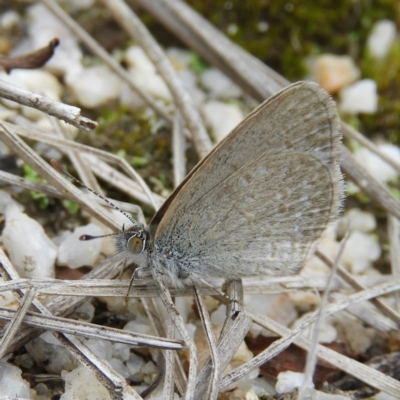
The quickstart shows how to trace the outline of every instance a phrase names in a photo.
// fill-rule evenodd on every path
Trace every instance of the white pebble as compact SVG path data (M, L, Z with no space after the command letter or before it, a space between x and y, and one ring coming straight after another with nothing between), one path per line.
M112 343L113 354L112 352L113 359L114 358L116 358L124 362L128 360L129 360L130 354L130 348L127 344L114 342L116 343Z
M314 278L320 276L325 276L330 273L330 268L316 256L313 256L307 261L304 267L300 273L301 276L306 277ZM334 239L328 236L322 239L317 248L332 259L335 259L340 246L338 242Z
M331 318L338 332L338 341L345 343L347 348L349 348L352 354L356 355L365 353L377 339L377 333L376 328L365 326L365 322L351 315L347 312L340 312L335 314Z
M0 292L0 307L9 307L12 303L17 302L17 300L12 291L4 291ZM0 276L0 285L5 282L4 278Z
M4 214L6 212L7 206L8 208L11 204L17 207L18 207L22 212L24 207L14 200L11 195L7 192L3 190L0 189L0 214Z
M318 340L319 343L331 343L335 341L337 337L337 331L334 326L330 322L330 321L325 318L320 325L319 329ZM296 320L292 326L292 329L294 329L301 325L312 313L306 313ZM313 336L314 325L312 325L303 330L302 336L309 338Z
M21 18L19 14L16 11L10 10L5 12L0 16L0 25L1 29L6 30L10 30L17 26L20 22Z
M135 353L131 353L127 362L126 361L126 366L128 370L130 375L132 376L139 373L144 365L145 361Z
M129 66L128 70L133 79L135 80L136 84L156 98L158 98L170 102L172 97L167 86L162 78L157 73L156 69L143 50L137 46L131 46L126 52L126 60Z
M240 97L242 94L241 89L229 78L219 70L214 68L210 68L203 72L200 79L201 83L209 92L211 97L222 100L236 98Z
M39 366L45 368L48 373L56 374L60 374L62 370L70 370L76 367L78 363L72 354L64 347L61 344L50 332L46 332L46 333L26 344L25 346L29 354Z
M53 242L48 238L41 225L20 211L18 207L13 205L7 208L5 216L6 218L6 225L3 231L3 242L6 249L14 266L22 277L30 278L41 277L54 277L54 265L57 255L57 249Z
M378 103L377 87L376 82L370 79L365 79L357 82L350 86L343 88L340 92L340 98L339 107L343 113L354 114L362 113L371 114L375 113L377 111Z
M354 156L359 163L370 173L373 177L382 182L388 182L395 179L399 174L392 166L387 163L380 157L368 149L364 148L360 148L355 151ZM391 144L383 144L377 146L381 151L394 160L400 163L400 148Z
M92 321L94 316L95 311L95 307L93 305L90 301L87 301L76 310L74 314L78 316L78 319L83 321L88 322Z
M126 379L127 378L131 375L130 374L125 365L120 360L116 358L112 358L112 359L108 361L108 362L114 371L119 374L124 378Z
M275 389L278 393L286 393L291 392L302 385L304 380L304 373L295 372L289 371L285 371L287 372L282 372L278 374ZM310 388L313 388L315 385L311 384Z
M89 339L85 340L85 345L99 358L106 361L110 361L112 357L113 351L113 346L112 342L106 340L96 339L92 338L94 339Z
M166 53L170 61L176 70L179 71L185 70L189 68L192 62L192 58L190 52L187 50L179 48L173 47L166 49Z
M330 93L336 93L346 86L356 81L360 77L360 72L351 57L347 56L339 56L331 54L325 54L318 57L315 62L315 67L314 65L316 79L321 86Z
M189 314L192 310L193 300L191 297L177 297L175 301L175 305L177 309L181 315L184 322L187 323Z
M285 326L289 326L297 317L297 312L290 298L287 294L259 294L255 295L244 295L244 302L245 306L250 308L261 314L265 315L279 323Z
M65 381L65 392L60 398L60 400L84 400L88 399L105 400L111 400L110 394L97 378L84 366L81 366L70 372L62 371L61 378Z
M28 9L28 16L30 23L27 28L29 36L28 42L24 51L31 51L47 45L54 37L60 39L60 43L56 48L53 56L46 64L44 68L54 72L55 74L64 76L64 80L68 81L69 76L73 76L82 70L82 52L77 37L49 10L43 4L35 4Z
M353 209L346 211L339 221L338 230L338 234L342 236L348 231L355 231L355 230L366 233L373 231L377 225L375 216L371 213L363 211L357 208L353 208Z
M79 240L79 237L85 234L94 236L103 234L102 229L93 223L88 224L88 225L76 228L73 232L60 243L57 262L59 265L66 266L73 269L79 268L83 266L93 266L98 258L100 254L102 246L102 238L88 241L83 241ZM65 237L65 232L63 232L63 236Z
M380 245L374 241L371 237L364 233L357 231L350 232L350 234L346 243L341 257L340 262L346 265L353 274L360 274L368 269L372 264L372 263L378 259L381 253Z
M2 78L15 85L26 90L45 96L57 101L60 101L61 95L63 91L62 87L58 80L53 75L47 71L38 69L34 70L27 70L17 69L12 71L8 78L3 75Z
M122 87L120 79L112 72L107 67L102 65L99 65L86 68L69 80L68 85L78 102L83 106L89 108L95 108L106 104L116 99L120 96Z
M206 124L210 127L212 135L216 142L220 142L224 138L243 120L243 114L240 108L234 104L228 104L212 100L204 104L202 108L202 113Z
M18 368L8 363L4 359L0 361L0 381L1 395L7 398L23 398L27 399L31 398L30 393L30 387L29 383L22 378L22 371Z
M226 318L226 306L223 304L221 304L211 315L211 321L213 325L215 325L222 326Z
M396 25L393 21L389 20L383 20L376 22L367 40L367 48L370 54L376 58L381 59L385 58L389 51L395 39L396 35Z

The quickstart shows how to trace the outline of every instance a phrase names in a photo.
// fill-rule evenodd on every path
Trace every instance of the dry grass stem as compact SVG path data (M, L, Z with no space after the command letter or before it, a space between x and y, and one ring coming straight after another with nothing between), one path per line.
M81 110L79 108L55 101L35 93L33 93L1 80L0 83L0 97L16 102L19 104L34 108L48 114L60 119L80 129L83 129L89 132L97 128L97 123L80 115Z

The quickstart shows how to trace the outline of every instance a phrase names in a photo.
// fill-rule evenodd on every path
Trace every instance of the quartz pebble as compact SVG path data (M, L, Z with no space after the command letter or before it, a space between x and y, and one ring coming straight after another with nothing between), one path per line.
M9 193L5 191L0 189L0 214L5 214L7 208L11 205L15 206L21 210L22 213L24 207L17 202L16 202Z
M275 386L275 390L279 393L284 393L291 392L297 388L299 388L303 383L304 377L304 373L295 372L291 371L285 371L287 372L282 372L278 374L277 381ZM315 385L311 384L310 388L313 388Z
M102 238L88 241L83 241L79 240L79 237L85 234L94 236L103 234L102 229L91 222L90 224L76 228L75 230L66 237L65 231L63 234L64 239L60 242L57 263L62 266L67 266L72 269L79 268L83 266L94 266L100 254L102 246Z
M3 231L3 242L13 264L17 270L21 277L31 278L42 277L54 277L54 266L57 255L57 249L53 242L48 238L41 225L33 219L22 213L19 207L12 205L6 209L5 215L6 221L6 225ZM25 234L29 231L29 235Z
M50 332L46 332L39 337L31 341L25 345L26 349L31 357L35 360L35 364L45 369L48 373L55 374L59 374L64 370L70 371L77 367L78 362L72 355Z
M240 108L234 104L228 104L218 101L211 100L205 103L202 108L202 113L206 123L210 127L211 133L216 142L219 142L227 136L231 131L234 128L243 120L243 114Z
M341 258L341 262L346 265L353 274L360 274L367 270L372 264L372 263L378 259L381 253L380 245L365 233L357 231L350 232L350 234L343 250Z
M370 79L364 79L344 88L340 92L340 97L339 108L343 113L352 114L364 113L368 114L372 114L376 112L378 107L378 99L376 82Z
M53 72L54 74L63 76L65 81L67 81L78 73L83 69L82 62L83 55L77 38L64 24L60 23L59 19L42 4L37 3L28 8L28 15L31 23L27 26L28 38L22 42L17 50L19 54L29 52L33 49L38 49L46 45L54 38L58 38L61 41L53 56L46 64L44 68Z
M382 59L386 57L395 39L396 35L396 25L393 21L389 20L382 20L377 22L376 22L367 40L367 48L370 54L377 59Z
M382 182L388 182L396 178L400 174L393 167L386 162L380 157L366 148L360 148L355 151L354 156L357 161L370 173L373 177ZM377 145L378 149L394 160L400 163L400 148L394 145L390 144L381 144Z
M79 104L88 108L96 108L106 104L116 99L120 96L122 87L120 79L105 66L100 65L86 68L69 80L68 85Z
M348 56L340 56L329 54L325 54L318 57L315 63L315 73L318 83L326 90L333 95L338 92L343 88L354 82L359 78L360 74L359 70L356 66L352 58Z
M337 337L337 332L334 326L330 322L328 319L324 319L321 324L319 329L318 340L319 343L331 343L335 341ZM311 313L306 313L296 320L292 326L292 330L298 327L308 318ZM311 338L313 333L312 334L314 325L308 327L303 331L302 336L309 338Z
M223 100L237 98L242 95L241 89L229 78L219 70L214 68L210 68L203 72L200 79L201 84L206 88L209 93L211 98Z
M164 81L157 73L156 69L143 50L137 46L132 46L127 49L125 58L129 67L128 69L130 74L138 86L156 98L158 98L170 102L172 98L168 88Z
M363 211L357 208L353 208L345 212L343 216L340 218L338 228L338 234L342 236L348 231L358 231L366 233L373 231L376 228L377 224L375 216L371 213Z
M30 393L30 387L29 383L22 378L22 370L10 364L3 359L0 362L0 379L1 397L4 396L11 399L11 398L15 399L16 398L27 399L31 398Z
M111 400L111 396L106 389L96 377L84 366L81 366L70 372L63 371L61 375L63 380L65 381L65 392L60 398L60 400L85 400L89 399L104 400Z

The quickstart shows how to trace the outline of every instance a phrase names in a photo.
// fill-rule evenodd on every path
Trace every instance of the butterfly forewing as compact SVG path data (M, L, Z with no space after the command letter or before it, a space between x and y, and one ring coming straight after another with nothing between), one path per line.
M197 166L159 214L155 216L152 229L155 233L154 249L158 257L168 253L173 259L177 269L187 275L234 277L257 275L287 275L295 273L301 268L313 245L333 217L337 214L342 196L341 176L337 162L341 135L339 121L329 95L313 83L299 83L291 86L266 101L251 114Z

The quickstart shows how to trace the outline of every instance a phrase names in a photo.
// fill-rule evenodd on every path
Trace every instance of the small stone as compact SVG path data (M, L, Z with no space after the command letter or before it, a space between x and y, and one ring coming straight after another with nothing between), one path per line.
M206 124L210 127L211 133L216 142L219 142L227 136L244 118L241 110L236 104L226 104L219 101L209 101L202 106L202 113Z
M284 326L289 326L296 319L298 315L294 305L287 294L259 294L255 295L244 295L244 302L245 306L261 314L265 315ZM264 328L261 332L266 336L271 336Z
M139 374L141 370L145 363L145 361L135 353L131 353L127 362L126 361L126 366L131 376Z
M0 25L1 29L6 30L10 30L18 26L21 20L20 16L17 12L13 10L9 10L2 13L0 17Z
M365 79L357 82L350 86L343 88L340 92L340 97L339 108L343 113L352 114L364 113L368 114L372 114L376 112L378 107L378 99L376 82L370 79Z
M173 47L166 49L166 53L171 63L175 69L175 70L180 71L185 70L189 68L192 62L192 58L190 52L187 50L179 48Z
M355 355L364 354L371 346L377 338L377 331L372 327L365 326L364 322L346 312L340 312L333 315L331 318L333 324L337 330L338 334L338 341L341 341L345 343L347 348Z
M76 228L73 233L71 233L60 243L59 248L57 263L62 266L67 266L72 269L79 268L83 266L94 266L100 254L102 246L102 238L86 241L79 240L79 237L85 234L95 236L102 235L103 233L102 229L91 222L90 224ZM65 231L62 233L65 238Z
M320 85L331 94L334 94L338 92L343 88L356 81L359 77L360 73L352 58L348 56L338 56L330 54L326 54L318 57L315 64L315 72L316 78Z
M355 231L355 230L366 233L373 231L377 225L375 216L371 213L362 211L362 210L355 208L346 211L344 215L340 218L338 228L338 233L341 237L348 231Z
M320 276L325 276L330 273L330 269L324 262L314 255L307 261L304 267L299 274L303 277L307 277L314 278ZM318 249L332 259L336 259L335 258L339 249L340 245L336 240L330 237L323 237L318 246Z
M4 291L0 292L0 307L9 307L12 303L19 304L17 303L17 299L15 296L12 291ZM5 282L4 278L0 276L0 285Z
M278 393L286 393L291 392L296 389L300 387L303 383L304 379L304 373L295 372L289 371L285 371L287 372L282 372L278 374L275 389ZM314 384L310 384L310 388L314 388Z
M11 205L13 205L17 207L18 207L22 212L24 207L14 200L11 195L7 192L3 190L0 189L0 214L5 214L7 208Z
M335 341L337 337L337 332L334 326L330 322L328 319L324 319L321 324L319 329L318 342L321 343L331 343ZM311 313L306 313L296 320L292 326L292 330L298 327L308 318ZM303 331L302 336L309 338L311 338L314 327L314 325L311 325Z
M30 278L43 277L48 277L53 278L55 273L54 265L57 255L57 248L47 236L42 227L42 226L22 212L17 206L12 205L6 209L6 225L3 231L3 242L6 249L14 266L22 277Z
M395 39L396 35L396 25L393 21L389 20L383 20L376 22L367 40L367 48L370 54L374 57L378 59L382 59L386 57Z
M399 174L392 166L387 163L380 157L366 148L360 148L355 151L354 156L357 161L376 179L382 182L388 182L392 180L396 179ZM399 162L400 158L400 148L391 144L383 144L376 146L389 157L398 162Z
M84 400L88 399L105 400L111 400L110 394L97 378L84 366L81 366L70 372L63 371L61 375L62 378L65 382L65 392L60 398L60 400Z
M38 366L45 369L48 373L59 374L64 370L71 370L76 368L78 362L74 359L71 353L56 340L50 332L46 332L46 333L26 344L25 347L29 354L35 361Z
M154 66L145 53L139 46L131 46L126 52L126 61L129 66L128 71L138 86L156 98L169 102L173 99L168 88L163 79L158 74Z
M37 3L28 8L28 16L30 23L27 28L29 37L21 45L18 49L19 54L26 53L40 48L46 45L54 38L58 38L60 42L51 58L43 68L57 75L63 76L66 82L73 76L80 72L83 68L82 63L83 54L77 38L54 14L43 5Z
M110 361L112 358L113 350L113 346L112 342L105 340L91 338L93 339L89 339L85 340L85 345L99 358L106 361Z
M127 345L123 343L119 343L115 342L116 343L112 343L113 352L112 354L113 358L117 358L123 362L129 360L130 354L130 347Z
M374 241L371 237L364 233L357 231L350 232L350 234L344 248L340 261L347 266L350 272L354 274L360 274L367 270L372 264L375 261L380 257L381 251L380 245Z
M203 72L200 78L201 83L206 89L209 93L212 98L224 100L228 99L239 98L242 94L241 89L229 78L225 75L219 70L214 68L210 68Z
M30 393L30 387L29 383L22 378L22 370L8 363L4 360L0 360L0 381L1 395L7 398L31 398Z
M177 309L181 315L184 322L187 323L188 321L188 317L192 310L193 303L193 299L190 297L177 297L175 301L175 305Z
M94 316L95 311L95 307L93 305L90 301L87 301L77 309L74 313L78 318L78 319L83 321L88 322L92 321Z
M105 66L99 65L86 68L69 80L68 85L78 102L83 106L92 109L106 104L120 97L122 87L120 79Z
M222 326L226 318L226 307L224 304L220 304L218 308L211 314L211 320L212 324L220 326Z

